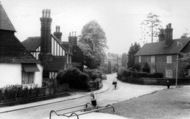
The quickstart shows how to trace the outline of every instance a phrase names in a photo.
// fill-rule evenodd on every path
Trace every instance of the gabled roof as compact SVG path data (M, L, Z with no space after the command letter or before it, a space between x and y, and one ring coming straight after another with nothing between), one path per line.
M40 46L41 40L41 38L39 37L28 37L27 39L22 42L22 43L28 51L36 51L36 49Z
M41 41L41 37L37 37L39 36L35 37L29 37L25 40L22 42L22 43L27 50L31 52L32 51L36 51L36 50L40 45ZM68 51L69 47L69 43L67 42L63 42L65 43L60 42L54 35L51 35L52 38L59 43L62 48L66 50L66 53Z
M190 38L181 38L183 39L179 39L173 40L171 45L170 46L166 46L165 43L165 41L162 41L154 43L149 43L144 45L136 54L136 56L149 55L161 55L176 54L178 53L189 43L190 39Z
M35 60L35 59L25 48L20 42L14 35L13 33L7 33L0 31L0 63L17 63L15 64L20 63L36 63L39 61Z
M11 31L15 31L15 29L13 25L7 15L2 5L1 4L0 2L0 30L6 30Z

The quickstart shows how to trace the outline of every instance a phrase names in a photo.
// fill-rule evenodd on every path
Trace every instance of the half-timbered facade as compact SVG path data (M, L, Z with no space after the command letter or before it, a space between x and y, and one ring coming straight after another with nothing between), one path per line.
M46 10L48 9L44 10L43 9L42 16L40 19L41 23L41 36L39 37L30 37L24 41L23 40L23 44L37 60L40 60L44 68L44 70L43 74L44 78L48 78L52 79L56 78L57 74L60 70L64 70L71 66L71 61L72 59L71 54L62 44L60 40L61 36L60 29L60 27L56 27L56 31L53 35L51 32L51 25L52 19L50 16L50 10Z

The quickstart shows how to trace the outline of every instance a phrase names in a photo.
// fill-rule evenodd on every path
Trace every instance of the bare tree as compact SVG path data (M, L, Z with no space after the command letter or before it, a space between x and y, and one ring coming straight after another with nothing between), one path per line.
M152 42L155 40L153 39L157 37L159 33L159 29L162 28L161 23L161 22L158 15L151 13L149 13L146 18L147 19L143 20L141 24L143 29L143 36L146 35L147 35L151 38L151 42Z

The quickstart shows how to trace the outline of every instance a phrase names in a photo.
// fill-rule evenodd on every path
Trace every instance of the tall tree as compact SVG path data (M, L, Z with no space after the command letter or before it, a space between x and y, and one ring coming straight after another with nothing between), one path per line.
M159 38L156 36L158 36L160 28L162 27L161 24L161 20L160 20L158 15L151 13L149 13L145 19L146 20L143 20L141 24L143 29L142 28L143 32L143 36L146 37L148 34L148 38L149 37L151 38L151 42L153 42L155 38Z
M81 37L79 41L82 44L79 46L84 46L86 47L81 47L84 53L85 57L85 61L84 63L90 68L96 68L104 61L105 55L105 48L107 48L107 44L105 32L104 31L99 24L95 21L91 21L85 25L84 26L82 30L82 32Z
M127 67L128 57L126 53L123 53L122 55L121 62L123 67Z
M139 51L140 47L141 46L137 43L133 43L135 44L132 44L129 50L128 55L128 64L127 62L128 68L133 68L135 65L135 54Z

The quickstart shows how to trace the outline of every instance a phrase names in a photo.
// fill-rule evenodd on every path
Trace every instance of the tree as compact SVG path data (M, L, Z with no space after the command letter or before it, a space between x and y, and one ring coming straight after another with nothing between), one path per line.
M141 23L143 30L144 34L143 32L144 36L143 34L144 37L148 35L148 37L152 38L151 39L151 42L155 41L154 40L154 38L159 38L157 37L159 34L159 30L160 30L162 26L161 27L161 22L158 15L151 13L149 13L146 18L145 21L144 19L142 23Z
M79 39L81 49L83 50L84 54L84 64L88 66L90 68L96 68L104 61L105 55L105 48L107 48L107 43L105 33L99 24L95 21L91 21L85 25L84 26L82 30L82 34L80 40Z
M145 72L150 73L150 68L148 63L147 62L145 63L144 64L142 68L142 71Z
M139 51L140 47L141 46L137 43L133 43L135 44L132 44L129 50L128 55L128 63L127 64L128 68L134 68L135 64L135 54Z
M126 53L123 53L122 55L121 62L123 67L127 67L128 57Z

